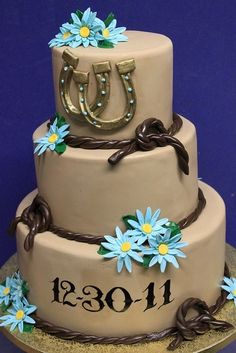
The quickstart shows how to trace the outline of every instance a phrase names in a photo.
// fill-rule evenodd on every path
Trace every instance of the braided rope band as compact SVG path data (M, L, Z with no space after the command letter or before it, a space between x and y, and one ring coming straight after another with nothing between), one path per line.
M158 341L174 335L174 339L168 347L168 350L176 350L184 340L194 340L199 335L201 335L212 329L222 331L226 331L234 328L231 324L224 321L216 320L212 315L218 312L223 307L227 300L227 293L222 289L221 293L215 304L211 308L202 300L195 298L188 298L178 309L176 315L176 326L174 327L168 328L160 332L156 332L149 334L145 334L122 337L100 337L76 332L60 327L55 326L48 322L41 319L35 315L33 317L36 322L35 326L45 332L45 333L53 335L61 339L67 340L71 340L82 343L101 344L129 344L145 343L154 341ZM186 320L187 313L192 309L196 310L199 313L194 317L188 320ZM230 277L228 268L226 264L225 269L225 276Z
M180 169L187 175L189 174L189 156L184 146L174 135L181 129L183 122L179 115L175 113L173 115L173 123L169 129L166 129L160 120L153 118L146 119L139 125L137 127L135 131L135 137L131 139L119 140L115 140L97 139L92 137L71 135L66 136L64 140L67 145L73 148L92 149L119 149L109 157L108 161L111 165L115 165L126 156L137 151L150 151L157 147L161 147L172 146L176 152ZM53 122L53 118L49 125Z
M14 235L18 223L21 222L29 227L29 232L25 240L24 247L26 251L28 251L33 248L34 243L34 239L37 233L42 233L48 231L52 232L58 236L66 239L84 243L100 245L103 240L104 242L104 236L98 236L89 234L75 233L52 224L52 216L50 208L47 202L38 194L34 199L31 205L26 208L22 213L20 217L16 217L12 222L9 228L9 233ZM180 229L183 229L187 227L195 221L196 221L204 208L206 204L206 200L203 193L199 187L198 194L198 204L196 208L190 215L179 222Z

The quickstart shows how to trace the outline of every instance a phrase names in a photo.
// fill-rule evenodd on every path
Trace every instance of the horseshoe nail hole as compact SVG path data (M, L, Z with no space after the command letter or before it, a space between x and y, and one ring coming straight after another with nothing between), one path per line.
M64 66L64 71L67 71L69 67L68 66Z
M84 87L82 86L80 86L80 91L83 92L84 91Z
M104 83L107 81L105 80L107 79L103 78L100 80Z
M101 93L102 95L106 95L106 91L102 90Z
M98 105L96 106L101 107L102 105L102 103L100 102L96 104Z
M125 77L125 80L129 81L127 80L129 80L129 76L127 74Z
M134 100L130 100L130 103L131 105L134 104Z

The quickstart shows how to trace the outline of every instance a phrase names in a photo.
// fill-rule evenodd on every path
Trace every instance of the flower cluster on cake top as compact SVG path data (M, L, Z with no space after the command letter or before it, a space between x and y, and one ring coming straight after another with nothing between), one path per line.
M132 259L147 268L157 265L159 266L161 272L165 272L168 263L172 264L175 268L180 268L176 258L177 257L185 258L187 256L179 249L189 245L185 242L181 242L182 236L179 226L173 222L169 222L167 218L158 219L161 211L158 209L153 213L149 206L146 211L145 215L139 210L136 211L136 216L132 215L124 216L123 220L127 228L127 231L123 233L118 226L116 229L116 237L109 235L104 236L104 242L102 242L98 254L103 256L106 259L117 258L117 270L120 274L124 266L130 274L132 271Z
M113 13L110 13L104 21L98 18L96 12L92 12L89 7L84 13L79 10L71 14L71 19L60 27L60 32L49 42L49 46L52 47L71 46L69 47L75 48L80 46L87 47L90 45L94 47L107 48L112 48L119 42L123 42L128 40L127 36L123 34L127 27L117 27L117 21Z
M34 327L35 321L30 315L36 311L37 307L33 305L30 305L25 296L26 296L29 291L28 285L21 277L20 273L16 271L11 277L7 277L5 281L0 285L0 310L6 315L0 316L0 326L9 326L11 331L18 329L21 333L26 332L32 332Z

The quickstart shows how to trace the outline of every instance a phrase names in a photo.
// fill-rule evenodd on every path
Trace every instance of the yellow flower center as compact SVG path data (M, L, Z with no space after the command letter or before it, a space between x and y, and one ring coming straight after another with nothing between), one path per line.
M102 32L104 37L107 38L109 37L110 33L110 32L107 28L102 31L104 32Z
M17 311L15 316L17 320L22 320L24 318L25 314L23 310L18 310L20 311Z
M128 252L131 248L131 243L129 242L124 242L121 246L121 250L124 252Z
M232 292L233 295L236 296L236 290L235 288Z
M6 287L3 292L3 295L6 296L10 293L10 288L8 287Z
M142 225L142 229L145 233L150 234L152 232L152 228L151 224L147 223Z
M158 250L160 254L161 255L166 255L167 254L169 249L167 244L161 244L158 246Z
M80 36L84 38L87 38L90 34L90 29L88 27L84 26L80 28Z
M53 134L48 138L48 142L53 143L55 143L58 139L59 136L57 134Z
M63 34L63 39L65 39L65 40L71 36L71 33L68 31Z

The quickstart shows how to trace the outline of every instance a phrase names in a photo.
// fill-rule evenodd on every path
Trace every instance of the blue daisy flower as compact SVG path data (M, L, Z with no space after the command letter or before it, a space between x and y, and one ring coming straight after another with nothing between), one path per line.
M156 237L148 238L148 241L150 248L145 248L143 247L142 251L144 255L153 255L149 264L149 267L151 267L158 263L159 263L161 272L165 272L166 267L167 263L171 263L174 267L179 268L179 265L176 259L178 257L184 258L187 256L183 252L178 249L185 247L189 244L185 242L180 242L182 236L179 234L171 237L171 230L167 229L163 235L161 234L156 235Z
M18 328L21 333L23 333L24 327L24 323L31 324L35 324L35 322L29 315L36 311L37 307L33 305L30 305L27 300L24 298L22 299L24 300L15 302L11 308L7 310L8 314L4 316L0 317L0 320L3 321L0 325L1 326L6 326L11 325L10 330L11 331L15 330L15 328Z
M73 22L74 23L70 24L68 28L71 34L75 35L75 40L71 43L71 47L77 47L81 45L85 46L83 47L87 47L90 45L97 47L98 43L97 44L96 34L102 29L101 26L101 22L96 17L97 13L91 11L89 7L83 14L82 18L80 19L77 14L73 13L71 15Z
M119 227L116 227L116 234L117 238L112 236L108 235L104 237L107 242L102 242L101 245L106 249L110 251L109 253L103 255L106 259L117 257L117 271L120 273L125 265L128 272L132 273L132 264L131 259L132 259L140 263L144 262L143 261L142 257L137 254L140 250L139 246L135 242L134 238L131 237L130 231L123 233L122 232Z
M11 298L12 282L12 278L8 277L7 276L5 283L5 285L0 285L0 305L3 304L6 306L8 306L11 302Z
M70 32L71 25L68 23L64 23L60 28L60 33L59 33L48 43L50 48L51 47L57 46L56 47L68 46L68 45L73 47L73 43L75 39L76 36Z
M162 227L168 222L167 218L160 219L158 220L160 213L160 209L156 210L153 215L150 207L148 207L145 216L144 216L140 210L136 210L137 220L139 221L129 220L128 219L128 223L135 229L132 232L133 236L135 236L135 240L136 240L138 245L142 244L151 237L155 237L157 234L165 232L166 228Z
M97 40L101 41L105 40L110 42L114 44L116 44L119 42L123 42L128 40L128 37L123 34L123 33L126 29L126 27L117 27L116 29L117 22L116 18L115 20L114 18L107 28L103 21L101 21L99 22L102 27L101 32L96 35Z
M23 298L24 295L23 290L23 286L26 285L26 282L22 279L20 274L18 270L12 277L11 295L12 299L14 302L18 300L19 299Z
M224 277L224 283L227 285L221 285L221 288L228 292L229 293L227 297L228 300L234 300L234 303L236 307L236 278L230 278Z
M47 134L43 137L39 139L34 141L37 145L34 151L35 154L36 152L39 156L40 155L46 151L48 148L52 151L54 151L57 145L63 143L64 141L64 137L69 134L68 130L69 126L68 124L64 124L63 126L59 127L57 127L57 119L55 119L54 123L51 125L49 130Z

